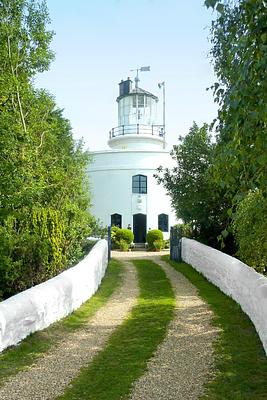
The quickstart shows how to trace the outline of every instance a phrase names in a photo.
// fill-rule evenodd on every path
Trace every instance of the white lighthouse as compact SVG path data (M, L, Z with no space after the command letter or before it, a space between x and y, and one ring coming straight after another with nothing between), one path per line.
M115 225L126 228L130 225L133 230L135 243L145 243L146 234L149 229L161 229L166 239L169 235L170 226L177 222L170 205L170 200L162 185L158 185L154 175L159 166L172 168L172 158L166 149L165 134L165 126L157 124L157 111L158 97L138 86L138 73L137 75L134 88L130 78L119 83L119 95L117 99L118 107L118 126L110 130L108 143L110 150L92 152L92 161L89 167L89 176L92 192L92 214L105 225Z

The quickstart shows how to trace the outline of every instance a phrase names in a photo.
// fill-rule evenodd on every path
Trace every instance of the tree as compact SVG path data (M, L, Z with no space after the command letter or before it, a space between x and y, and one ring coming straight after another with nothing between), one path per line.
M211 31L212 55L214 67L218 80L213 86L215 99L219 106L218 117L215 122L217 133L217 145L214 159L213 178L217 185L225 190L225 197L230 204L228 213L234 223L228 227L228 231L234 228L234 235L239 248L237 254L240 258L254 267L262 270L266 264L266 259L259 247L266 248L267 238L266 223L267 173L267 27L267 5L265 0L241 0L232 2L228 1L206 0L204 4L217 10L217 19L213 21Z
M267 6L265 1L259 0L242 0L235 2L212 0L206 0L206 5L217 9L219 17L212 23L211 36L212 49L211 53L218 82L213 85L215 100L219 106L217 122L217 144L216 159L214 169L214 177L221 186L225 187L234 204L244 197L249 190L261 189L266 195L267 191L266 179L267 173L267 68Z
M2 0L0 4L0 126L0 232L1 236L0 249L0 296L7 297L19 291L41 282L55 275L81 257L85 238L91 234L96 222L89 213L90 199L86 171L89 160L89 154L83 151L82 143L77 143L73 140L70 122L63 117L62 111L57 107L52 96L43 90L36 90L33 85L33 79L36 73L47 69L53 56L49 48L53 34L45 29L49 20L47 10L44 2L20 0Z
M81 256L85 237L92 233L91 226L95 224L88 212L89 206L89 191L85 176L89 158L88 154L82 151L82 144L73 141L70 124L62 115L62 111L57 109L52 97L42 91L32 91L30 106L25 100L23 104L27 110L27 134L21 138L14 134L15 124L11 125L6 129L1 129L1 140L3 152L6 156L0 166L0 174L5 178L0 181L1 202L0 227L2 240L0 246L0 289L5 297L52 277L71 264ZM20 152L23 144L23 154Z
M38 3L33 0L1 0L0 5L0 13L1 17L0 28L0 53L1 57L0 70L0 75L1 103L2 107L10 105L15 113L17 113L24 133L28 132L25 120L26 111L23 107L23 96L27 95L27 91L29 87L29 81L38 72L42 72L48 68L54 54L50 51L49 46L54 32L46 31L46 25L49 21L47 9L44 1Z
M167 169L159 168L157 177L159 183L163 184L171 198L172 205L176 212L177 217L183 220L185 224L190 224L193 230L194 237L212 245L217 246L217 237L221 231L225 228L225 211L227 208L223 201L221 201L220 190L216 189L209 173L213 158L214 152L214 146L211 141L211 137L208 132L208 126L206 123L200 128L194 123L189 132L184 138L179 138L180 144L173 147L172 156L178 165L171 170Z

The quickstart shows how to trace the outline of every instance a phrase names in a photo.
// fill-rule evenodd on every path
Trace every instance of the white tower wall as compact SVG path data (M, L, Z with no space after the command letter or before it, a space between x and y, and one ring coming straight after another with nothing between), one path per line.
M121 151L114 151L96 152L92 153L93 161L89 168L90 183L93 190L92 207L91 212L101 220L104 225L110 225L111 221L111 215L117 213L122 215L122 227L126 228L129 224L133 227L133 215L141 213L146 215L147 219L147 229L158 229L158 215L163 214L167 214L169 218L169 227L176 223L175 215L170 206L170 199L162 185L158 185L156 180L153 176L157 168L161 165L165 167L172 167L172 159L167 151L147 151L143 150ZM147 194L142 194L132 193L132 177L139 174L147 176ZM163 236L168 237L168 231Z

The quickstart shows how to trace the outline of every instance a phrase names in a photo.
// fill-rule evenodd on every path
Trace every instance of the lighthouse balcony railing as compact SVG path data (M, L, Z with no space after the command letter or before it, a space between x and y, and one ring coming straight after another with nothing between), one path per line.
M113 128L112 129L109 133L109 138L112 139L116 137L121 136L135 134L140 134L158 136L164 139L165 135L165 129L163 125L150 125L136 124L133 124L129 125L123 125Z

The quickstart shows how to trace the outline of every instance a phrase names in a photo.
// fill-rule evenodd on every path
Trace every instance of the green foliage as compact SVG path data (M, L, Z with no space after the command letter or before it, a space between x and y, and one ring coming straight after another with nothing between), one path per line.
M156 240L153 242L153 246L156 251L160 251L164 246L164 241L162 240Z
M161 230L156 230L156 229L154 230L150 230L148 231L146 236L146 240L148 244L148 249L153 251L156 250L155 242L158 241L162 242L162 246L163 244L163 234Z
M248 196L249 191L261 190L263 197L267 195L266 177L267 173L267 88L266 80L267 70L267 22L265 1L241 0L235 2L212 0L206 0L205 4L217 10L217 19L213 21L211 31L212 54L217 81L213 86L214 97L219 107L218 116L214 123L217 133L217 142L212 169L212 178L215 184L224 190L224 198L229 205L228 213L229 221L218 238L223 242L227 241L232 229L231 221L235 216L236 209L241 210L239 203ZM264 231L266 215L260 213L257 217L260 232ZM242 248L238 252L239 256L249 259ZM257 256L252 262L254 266L261 264ZM253 210L248 208L247 212L253 216ZM241 245L240 237L236 237L236 242ZM238 236L238 228L233 233ZM245 218L252 219L247 214Z
M0 289L5 297L30 287L44 280L48 277L55 275L65 264L66 260L61 250L63 231L62 224L59 223L57 212L53 210L35 210L30 214L24 215L20 213L18 217L8 216L0 227L1 236L4 240L1 246L0 265L0 270L2 278L0 282Z
M173 147L172 156L176 162L176 166L172 170L168 169L159 168L157 177L159 183L162 183L171 197L172 205L176 212L177 218L183 220L185 224L189 225L193 233L193 237L213 246L217 246L217 237L226 224L228 206L222 198L222 189L216 185L212 179L210 172L214 155L214 146L211 141L211 137L208 132L208 127L206 123L200 128L194 123L186 136L179 138L180 144Z
M218 144L216 154L214 169L215 180L226 189L228 194L234 205L238 203L246 194L249 190L260 189L266 193L267 187L266 183L267 167L267 88L266 80L267 68L267 38L266 31L267 27L266 8L264 1L255 1L241 0L237 2L230 2L206 1L207 5L218 8L220 3L224 3L217 18L212 24L212 46L211 55L213 56L214 68L218 81L213 87L215 99L219 106L219 111L217 121Z
M173 227L174 228L174 232L177 238L180 239L183 237L192 238L194 238L193 234L193 230L191 225L189 224L178 224Z
M119 242L119 246L120 250L127 252L128 251L130 246L129 243L128 244L125 240L121 239Z
M119 241L122 240L123 240L130 245L133 242L134 236L132 231L128 229L123 229L122 227L117 233L117 237Z
M262 192L258 190L253 192L249 192L247 196L239 203L234 217L233 226L236 240L238 244L238 257L250 266L254 268L259 272L267 272L267 198L263 196Z
M111 239L112 249L118 249L119 247L119 243L117 237L118 231L122 228L120 228L117 226L112 226L111 229Z
M90 156L82 150L82 143L74 143L69 121L63 117L62 110L58 109L52 96L43 90L37 90L33 87L32 80L37 72L42 72L48 68L53 55L49 48L53 34L45 29L49 20L45 3L22 0L6 0L0 3L0 94L0 151L1 155L0 172L0 228L2 239L0 245L0 291L6 297L52 276L73 263L81 256L85 237L90 235L96 224L88 212L89 204L88 185L85 175Z
M123 247L125 248L126 244L128 245L128 250L129 248L131 243L133 242L134 238L133 232L131 230L127 229L120 228L116 226L112 226L111 231L111 235L112 247L113 249L117 249Z
M217 134L216 143L212 144L205 124L201 129L194 124L185 138L180 138L180 144L174 147L173 156L177 163L177 167L172 170L159 169L157 180L164 185L171 197L173 206L178 217L191 226L193 237L214 247L221 247L230 254L236 253L233 235L235 235L235 241L239 247L238 256L251 262L254 267L262 270L266 260L255 239L255 254L250 259L241 239L241 223L239 217L246 203L246 213L245 220L252 221L255 214L251 207L247 207L247 200L243 203L250 191L254 192L259 190L265 198L267 194L266 178L267 174L267 88L266 82L267 70L267 19L266 5L264 1L248 0L231 1L225 0L206 0L205 5L217 11L216 18L212 23L211 36L213 65L217 80L212 87L215 101L218 105L218 116L211 125ZM257 232L261 237L266 227L266 216L264 207L260 207L256 218L258 222ZM233 219L238 222L234 229L232 223ZM239 213L235 220L235 212Z
M87 212L83 213L83 226L78 218L82 216L81 212L71 220L67 210L57 210L47 207L38 208L18 210L15 216L9 215L4 219L0 225L0 231L2 240L1 244L0 263L0 290L5 298L18 292L33 286L56 275L68 266L81 257L84 239L90 232L90 228L87 224L88 219Z
M170 247L170 240L168 239L166 240L164 240L163 245L164 250L165 249L169 249Z
M90 235L93 237L102 239L107 237L108 231L108 230L107 226L103 226L102 222L98 219L97 220L94 216L90 215L90 220L89 224L91 229L91 231Z

